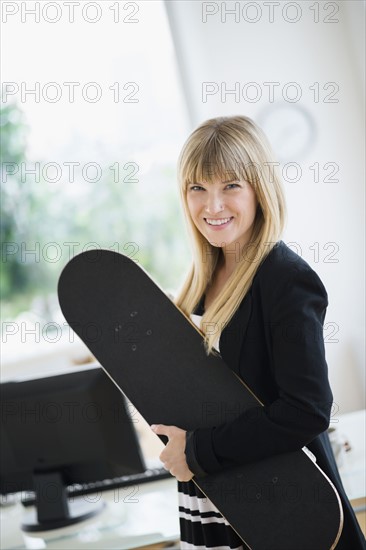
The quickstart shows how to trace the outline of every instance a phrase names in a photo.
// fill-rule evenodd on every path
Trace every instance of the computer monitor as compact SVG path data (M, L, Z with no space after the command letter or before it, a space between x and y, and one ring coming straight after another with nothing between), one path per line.
M36 510L26 512L22 527L23 531L36 531L53 529L79 522L101 511L104 505L102 499L96 503L83 499L68 499L67 486L99 481L144 472L146 467L126 398L100 367L96 366L64 374L35 379L0 384L1 406L0 491L3 495L27 491L35 491Z

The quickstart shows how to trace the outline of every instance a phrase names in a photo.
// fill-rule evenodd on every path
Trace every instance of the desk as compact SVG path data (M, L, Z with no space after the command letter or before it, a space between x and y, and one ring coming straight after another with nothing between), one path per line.
M74 550L83 549L100 550L109 549L128 550L161 542L172 543L171 547L179 548L173 544L179 537L178 501L176 480L173 478L139 485L137 492L132 493L131 488L105 492L102 496L108 505L103 513L79 524L64 529L34 534L25 534L20 529L21 519L24 509L20 503L1 509L1 550L42 549ZM358 517L362 528L365 529L365 514L362 510L366 493L365 476L365 411L358 411L334 417L331 425L350 442L352 450L344 454L339 469L346 492L354 507L361 508ZM92 498L92 494L81 498ZM131 502L134 498L138 502Z
M51 531L35 533L23 533L20 528L21 519L25 508L19 503L1 508L1 550L37 549L51 549L94 550L109 549L128 550L161 542L170 543L174 548L174 541L179 540L177 481L173 478L143 484L138 486L103 492L103 498L107 504L105 510L99 515L75 525L61 529ZM93 495L86 495L82 498L93 500Z
M366 430L366 410L361 410L341 415L335 416L332 420L331 426L335 427L341 438L343 437L350 443L351 449L349 452L343 452L341 458L341 462L338 466L344 487L349 499L354 500L366 497L366 464L365 460L366 452L365 444Z
M362 410L336 416L332 420L332 426L336 428L341 438L343 437L348 441L351 446L351 450L342 454L339 466L339 470L346 493L354 509L364 535L366 536L366 450L365 440L366 436L366 410Z

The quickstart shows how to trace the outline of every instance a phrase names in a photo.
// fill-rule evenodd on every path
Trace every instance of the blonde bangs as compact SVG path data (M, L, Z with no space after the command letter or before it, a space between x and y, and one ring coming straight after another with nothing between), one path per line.
M180 167L182 190L185 192L190 184L205 182L211 183L215 180L227 181L242 180L246 181L255 187L258 182L258 171L256 165L251 160L244 147L239 147L234 143L229 144L221 135L212 135L208 141L200 141L193 151L185 151Z

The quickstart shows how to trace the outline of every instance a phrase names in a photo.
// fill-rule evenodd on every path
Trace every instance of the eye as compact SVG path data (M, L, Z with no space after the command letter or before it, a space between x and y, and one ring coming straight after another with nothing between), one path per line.
M189 187L189 190L193 191L197 191L204 190L204 188L202 186L198 185L193 185Z
M236 183L231 183L227 185L226 188L234 188L239 187L241 186Z

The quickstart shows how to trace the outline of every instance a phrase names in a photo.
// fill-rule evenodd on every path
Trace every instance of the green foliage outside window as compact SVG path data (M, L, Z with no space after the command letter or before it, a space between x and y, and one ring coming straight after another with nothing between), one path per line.
M46 304L50 298L55 302L58 275L70 257L82 251L87 244L111 249L133 257L154 279L165 291L173 291L179 287L189 266L189 252L179 200L175 172L175 159L168 159L164 165L153 165L147 173L137 174L137 181L130 183L116 181L106 159L102 179L94 183L77 180L71 182L64 179L54 184L47 181L41 175L38 183L35 177L21 170L21 166L34 167L34 160L27 159L28 128L22 112L15 103L0 109L2 193L1 208L1 231L2 249L1 276L2 320L12 320L22 311L32 310L35 301L43 300L42 315L46 322L53 320Z

